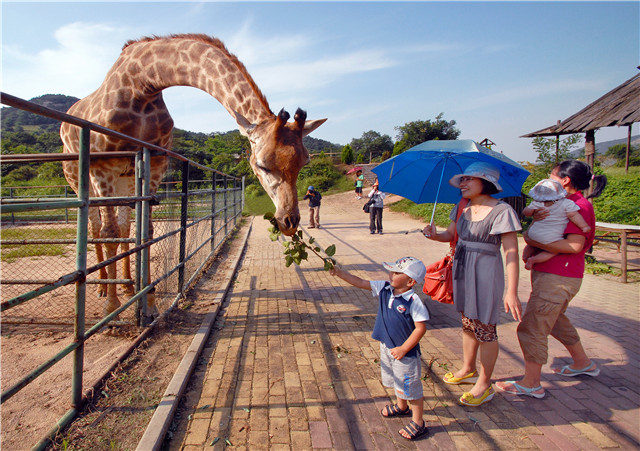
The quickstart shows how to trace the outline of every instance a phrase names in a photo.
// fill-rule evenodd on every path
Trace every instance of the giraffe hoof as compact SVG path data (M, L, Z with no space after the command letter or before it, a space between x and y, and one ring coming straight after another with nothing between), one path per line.
M133 286L129 285L124 285L122 286L124 295L125 295L129 297L133 296L135 294L135 290Z
M106 316L110 314L119 308L121 304L118 299L114 299L116 300L109 300L106 302L103 310L104 316Z

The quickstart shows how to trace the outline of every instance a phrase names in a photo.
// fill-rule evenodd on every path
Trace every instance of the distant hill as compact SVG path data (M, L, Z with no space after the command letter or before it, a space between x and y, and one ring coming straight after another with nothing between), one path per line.
M1 111L1 132L6 132L17 131L26 127L34 131L58 131L60 126L60 122L56 120L26 112L13 107L4 107ZM48 94L30 99L31 102L62 112L66 112L71 106L79 100L78 98L59 94ZM340 152L344 146L320 139L307 136L302 140L310 153L331 152ZM233 133L233 131L226 132L217 132L209 134L194 133L197 135L210 136L217 134ZM187 132L191 135L195 132Z
M596 140L596 148L595 150L596 154L604 154L611 147L618 144L627 144L627 138L621 138L623 139L612 140L598 143ZM636 135L631 137L631 144L632 148L635 146L640 146L640 135ZM584 156L584 147L576 150L570 154L575 158Z
M328 141L311 137L312 136L305 136L303 139L303 143L308 150L312 154L323 152L328 153L332 153L341 152L344 146L339 144L332 143Z
M57 120L37 115L12 107L4 107L1 111L1 128L2 132L15 131L19 130L19 127L24 127L35 126L39 128L43 131L53 131L59 129L60 124ZM79 99L75 97L57 94L48 94L30 99L31 102L62 112L66 112Z

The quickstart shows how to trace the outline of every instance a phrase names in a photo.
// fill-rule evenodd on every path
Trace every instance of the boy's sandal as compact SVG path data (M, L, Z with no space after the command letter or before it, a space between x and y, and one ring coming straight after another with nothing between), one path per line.
M566 365L559 369L553 369L554 373L563 376L570 377L574 377L579 375L598 376L601 370L596 366L594 362L591 362L588 366L582 369L573 369L570 365Z
M383 417L389 418L393 417L412 416L412 411L408 406L405 410L401 410L397 404L387 405L382 409L381 413Z
M465 383L476 383L478 379L478 375L477 370L472 372L461 377L454 377L453 372L449 372L444 375L443 380L446 383L452 385L457 385Z
M414 440L428 433L428 429L425 422L420 426L412 420L407 426L401 430L405 432L410 436L406 438L403 434L399 434L404 438L408 440Z

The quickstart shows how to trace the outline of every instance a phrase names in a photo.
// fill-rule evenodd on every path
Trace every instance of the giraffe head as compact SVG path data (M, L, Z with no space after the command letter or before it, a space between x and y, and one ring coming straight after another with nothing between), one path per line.
M300 169L309 162L309 153L303 144L302 138L310 133L324 123L326 119L306 121L306 112L300 109L296 111L293 122L287 122L290 116L283 108L277 116L273 115L267 119L257 124L252 124L238 112L234 113L242 134L248 137L252 149L250 164L260 182L274 203L276 210L275 215L280 231L287 236L291 236L296 232L300 219L300 215L298 205L297 180Z

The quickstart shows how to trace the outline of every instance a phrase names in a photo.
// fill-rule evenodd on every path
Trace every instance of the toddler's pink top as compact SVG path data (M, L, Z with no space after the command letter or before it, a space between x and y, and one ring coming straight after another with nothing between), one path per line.
M583 197L580 191L566 197L575 202L580 208L579 212L591 228L591 232L585 233L570 220L564 232L565 234L578 234L586 237L585 242L582 250L578 253L574 254L558 254L549 260L545 262L533 265L533 269L537 271L549 273L567 277L578 278L583 278L585 263L585 252L591 248L595 235L595 215L593 207L589 201Z

